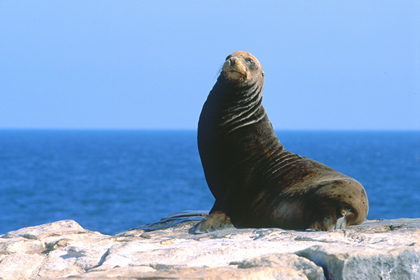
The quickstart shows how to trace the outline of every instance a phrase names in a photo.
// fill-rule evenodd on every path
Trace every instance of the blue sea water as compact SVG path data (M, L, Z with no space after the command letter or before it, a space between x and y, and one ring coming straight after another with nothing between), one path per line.
M154 222L169 214L185 210L209 210L214 201L205 181L197 149L195 131L88 131L66 130L0 130L0 234L21 228L64 219L74 219L87 229L109 234L120 232L144 224ZM395 131L384 132L372 131L278 131L277 135L288 150L324 163L360 181L365 187L369 198L370 208L368 219L420 218L420 131L407 132Z

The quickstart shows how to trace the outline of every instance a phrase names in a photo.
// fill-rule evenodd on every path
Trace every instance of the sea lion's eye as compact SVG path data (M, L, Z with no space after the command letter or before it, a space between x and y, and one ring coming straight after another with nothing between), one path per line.
M231 56L232 55L228 55L225 60L228 60Z
M248 64L253 65L254 63L254 61L250 58L245 58L245 60Z

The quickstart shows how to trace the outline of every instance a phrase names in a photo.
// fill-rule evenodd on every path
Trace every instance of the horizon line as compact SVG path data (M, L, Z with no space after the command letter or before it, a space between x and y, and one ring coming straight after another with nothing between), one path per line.
M4 128L0 127L0 131L196 131L198 128ZM402 129L388 128L384 129L376 128L365 129L367 128L359 129L340 129L328 129L324 128L320 129L308 128L301 129L274 129L275 132L288 131L297 131L320 132L324 131L326 132L330 131L343 132L349 131L347 132L420 132L420 129Z

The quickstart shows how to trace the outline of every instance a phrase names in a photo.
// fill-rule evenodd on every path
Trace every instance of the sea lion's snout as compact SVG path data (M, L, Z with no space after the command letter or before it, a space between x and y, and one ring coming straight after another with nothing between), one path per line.
M247 70L248 72L247 66L245 62L242 58L234 56L229 56L226 60L223 66L223 71L225 78L232 82L240 82L246 80L247 76Z
M228 81L237 85L246 85L250 83L257 82L262 82L264 74L261 65L257 59L251 54L247 52L241 51L237 51L228 56L226 59L222 69L222 74Z

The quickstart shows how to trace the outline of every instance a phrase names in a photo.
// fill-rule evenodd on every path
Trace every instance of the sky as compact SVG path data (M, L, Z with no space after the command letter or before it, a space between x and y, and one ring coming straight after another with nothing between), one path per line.
M1 0L0 5L0 129L196 129L201 108L215 82L226 56L238 50L250 52L259 59L265 72L265 83L263 104L276 130L420 130L420 1L361 1L220 1L158 1L27 1Z

